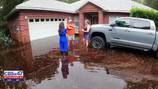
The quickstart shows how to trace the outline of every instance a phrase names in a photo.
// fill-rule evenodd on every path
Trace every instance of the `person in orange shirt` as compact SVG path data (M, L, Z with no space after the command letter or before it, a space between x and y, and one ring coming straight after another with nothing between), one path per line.
M67 34L69 47L70 49L68 50L71 50L70 53L72 52L74 44L73 40L75 39L75 28L73 23L71 19L69 19L67 26Z
M75 39L75 28L73 23L71 19L68 21L67 28L67 32L68 40L71 41Z

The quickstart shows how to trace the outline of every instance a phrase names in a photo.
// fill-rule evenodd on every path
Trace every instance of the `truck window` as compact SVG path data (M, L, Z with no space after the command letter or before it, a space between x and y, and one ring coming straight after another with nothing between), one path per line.
M131 25L133 28L146 30L150 30L150 22L145 20L134 19L131 21Z
M116 26L121 27L130 27L130 20L125 18L121 19L119 19L115 21Z

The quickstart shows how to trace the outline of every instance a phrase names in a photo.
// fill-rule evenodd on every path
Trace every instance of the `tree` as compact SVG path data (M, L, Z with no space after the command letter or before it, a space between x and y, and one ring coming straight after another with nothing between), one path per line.
M3 6L2 11L2 15L4 16L8 15L9 12L17 5L23 2L24 1L26 0L2 0L2 8Z
M6 17L13 8L17 5L25 1L26 0L0 0L0 26L4 24L6 21Z
M142 0L141 2L146 5L158 10L158 0Z
M12 42L9 35L10 35L8 30L7 27L7 18L6 17L15 6L25 1L26 0L0 0L0 44L2 44L6 47L7 47L12 44L10 43Z

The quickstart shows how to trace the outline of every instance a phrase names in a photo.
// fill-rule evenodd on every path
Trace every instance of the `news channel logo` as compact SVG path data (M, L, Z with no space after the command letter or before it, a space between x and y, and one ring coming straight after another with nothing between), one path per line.
M17 82L25 80L24 79L24 74L23 70L4 70L3 73L3 78L2 78L4 82Z

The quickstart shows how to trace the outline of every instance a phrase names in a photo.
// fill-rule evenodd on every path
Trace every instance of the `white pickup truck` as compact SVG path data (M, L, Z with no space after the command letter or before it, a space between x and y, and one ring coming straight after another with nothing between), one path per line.
M119 18L112 22L111 24L107 25L104 24L92 25L90 33L91 44L93 48L97 48L98 49L103 48L109 46L119 46L131 48L138 49L146 51L151 51L151 50L155 52L156 53L156 57L158 57L158 32L156 31L156 27L154 21L147 19L138 18L128 17L121 17L123 18Z

